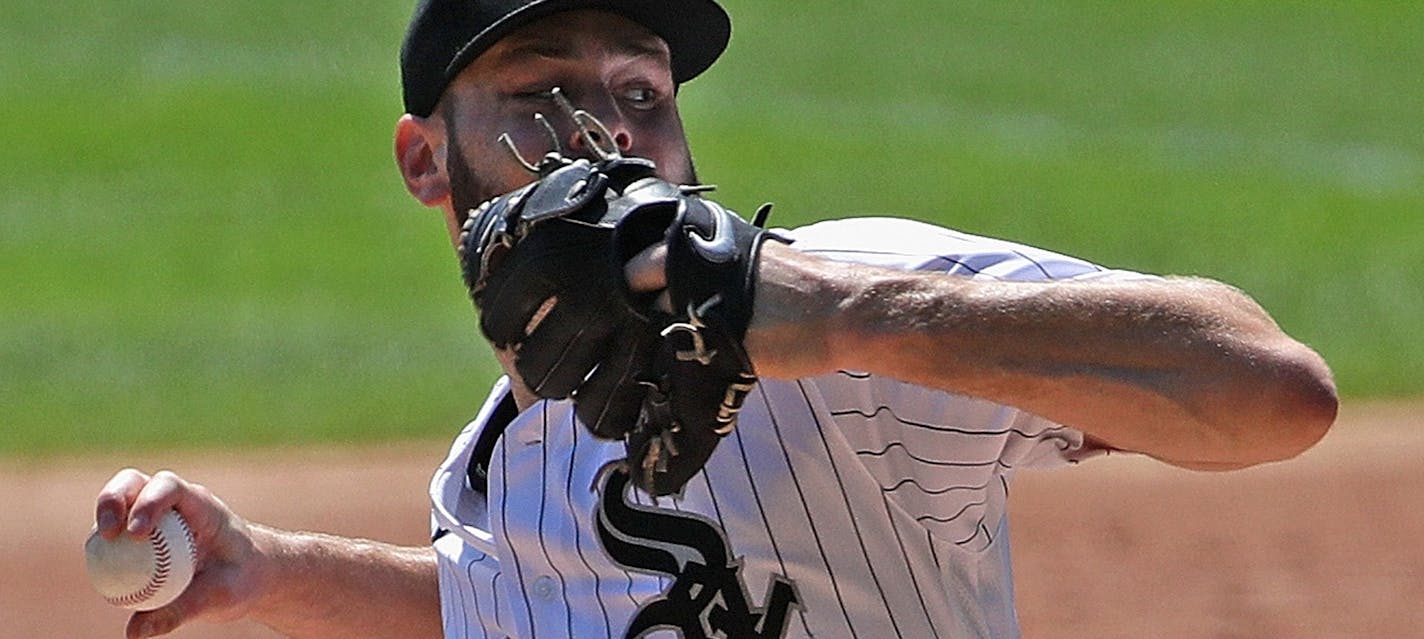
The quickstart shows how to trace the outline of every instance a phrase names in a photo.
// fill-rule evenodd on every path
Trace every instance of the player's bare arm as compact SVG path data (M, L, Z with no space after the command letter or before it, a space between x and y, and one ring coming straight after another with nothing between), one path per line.
M435 556L431 548L405 548L376 542L312 533L284 531L245 521L205 488L166 471L151 476L131 468L118 472L101 491L96 502L96 520L100 535L112 539L123 535L148 536L161 514L176 508L190 524L197 549L197 571L192 583L173 603L153 611L136 613L125 629L129 638L160 636L198 618L212 623L247 618L294 637L437 637L441 635Z
M1286 335L1255 302L1234 288L1210 280L1170 278L1161 281L1036 283L975 281L935 274L903 272L829 261L771 242L761 258L754 316L746 346L762 376L792 378L846 369L864 371L1012 405L1077 428L1112 447L1144 453L1177 465L1201 469L1226 469L1293 457L1320 439L1334 420L1338 400L1330 373L1318 354Z
M253 606L251 617L291 637L332 638L363 637L442 637L434 550L429 547L402 547L380 542L308 532L291 532L255 526L263 553L264 578L258 601Z

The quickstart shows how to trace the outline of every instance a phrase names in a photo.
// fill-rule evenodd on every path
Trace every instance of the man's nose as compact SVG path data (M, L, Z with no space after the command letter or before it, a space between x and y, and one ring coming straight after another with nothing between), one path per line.
M594 144L604 151L615 149L621 154L629 151L632 147L634 140L632 131L615 104L605 104L601 108L593 105L578 105L598 122L584 122L585 127L576 124L568 141L569 148L579 155L596 155L589 145Z

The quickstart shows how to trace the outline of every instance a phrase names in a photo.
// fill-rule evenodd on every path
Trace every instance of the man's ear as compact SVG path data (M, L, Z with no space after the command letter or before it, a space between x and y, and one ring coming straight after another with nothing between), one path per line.
M406 186L412 196L426 206L448 208L450 201L450 189L449 178L445 170L446 138L435 118L423 118L406 114L398 121L395 132L395 157Z

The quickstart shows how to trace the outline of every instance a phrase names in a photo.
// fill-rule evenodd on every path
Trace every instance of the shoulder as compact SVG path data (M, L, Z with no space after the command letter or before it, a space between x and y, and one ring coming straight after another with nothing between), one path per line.
M930 270L985 279L1026 280L1088 279L1103 277L1146 277L1136 273L1105 268L1085 260L1021 243L972 234L912 219L884 217L856 217L822 221L805 226L777 232L794 241L792 245L799 250L826 258L908 270Z

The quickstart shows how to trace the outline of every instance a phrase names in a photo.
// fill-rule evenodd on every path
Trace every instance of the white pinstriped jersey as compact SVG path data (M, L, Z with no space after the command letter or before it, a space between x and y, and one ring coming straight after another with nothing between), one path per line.
M1017 637L1006 517L1007 483L1014 470L1073 462L1096 453L1079 432L1006 406L850 371L835 374L792 381L763 380L746 402L737 427L679 496L652 499L599 471L624 453L621 444L596 440L574 419L571 403L544 401L510 419L489 455L487 488L475 491L469 471L476 442L507 392L507 379L499 382L475 420L461 434L431 483L445 635L452 638L557 637L815 637L919 638ZM906 220L862 218L823 222L788 232L800 250L838 259L979 278L1025 280L1144 277L1016 244L968 235Z

